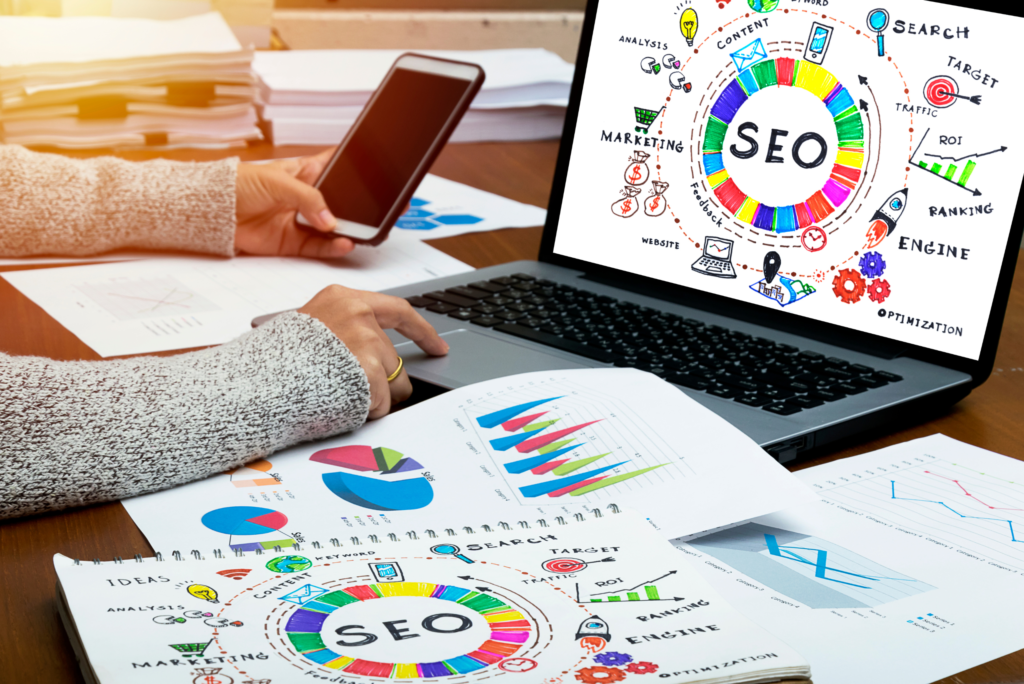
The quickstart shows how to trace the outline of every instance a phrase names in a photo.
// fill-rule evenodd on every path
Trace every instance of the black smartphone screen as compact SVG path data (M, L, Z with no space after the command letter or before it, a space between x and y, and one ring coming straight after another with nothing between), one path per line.
M472 85L471 81L397 67L319 186L332 213L338 218L373 227L380 226L463 96Z

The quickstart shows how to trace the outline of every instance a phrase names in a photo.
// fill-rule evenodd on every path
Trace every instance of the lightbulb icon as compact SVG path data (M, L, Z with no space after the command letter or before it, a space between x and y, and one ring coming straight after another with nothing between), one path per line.
M680 29L687 42L688 46L692 47L694 39L698 29L698 19L696 11L692 8L687 8L682 14L680 20Z
M198 584L193 584L187 587L187 590L189 594L197 598L214 603L219 603L217 592L209 586Z

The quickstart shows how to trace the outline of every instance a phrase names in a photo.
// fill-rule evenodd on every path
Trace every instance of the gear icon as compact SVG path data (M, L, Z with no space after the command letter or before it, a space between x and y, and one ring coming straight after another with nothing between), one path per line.
M634 662L632 656L620 652L608 651L610 652L601 653L594 656L594 660L599 664L605 666L614 666L623 665Z
M845 303L850 304L858 302L865 293L866 284L864 279L859 272L849 269L842 269L839 273L833 280L833 293Z
M659 668L659 666L653 663L646 661L641 661L639 662L631 663L625 667L627 672L634 674L642 674L655 673Z
M603 684L622 681L626 677L626 673L620 669L611 667L595 666L581 669L577 672L575 676L577 680L586 684Z
M868 284L867 290L869 298L874 302L880 304L886 300L891 295L891 289L887 280L883 279L877 279Z
M876 252L865 252L858 263L862 274L865 278L874 279L881 277L884 273L886 268L886 262L880 253Z

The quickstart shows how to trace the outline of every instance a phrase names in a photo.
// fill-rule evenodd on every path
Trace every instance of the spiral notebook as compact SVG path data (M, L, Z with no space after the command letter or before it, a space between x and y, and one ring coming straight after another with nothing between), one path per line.
M730 607L669 543L636 512L605 512L444 531L347 537L326 544L304 543L277 550L197 552L145 559L82 562L56 555L61 615L87 680L91 683L245 684L320 681L356 683L388 681L469 683L495 679L509 683L763 682L811 676L809 666L798 653Z

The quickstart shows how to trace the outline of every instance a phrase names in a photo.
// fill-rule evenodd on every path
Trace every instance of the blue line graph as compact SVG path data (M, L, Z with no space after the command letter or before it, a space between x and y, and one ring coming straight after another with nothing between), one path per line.
M1024 540L1016 540L1015 533L1012 520L1000 518L977 516L963 514L954 509L942 501L931 500L902 497L897 496L895 492L895 481L891 481L891 495L892 499L936 504L942 506L962 518L994 521L997 522L1004 522L1008 524L1010 533L1010 542L1024 543Z
M869 589L869 586L852 583L826 576L826 571L847 575L865 580L876 581L886 580L915 582L914 579L864 575L846 571L836 568L828 567L827 562L828 551L821 549L793 546L785 546L779 544L775 535L764 534L766 545L770 555L786 560L791 560L815 567L815 577L821 579L863 589ZM817 559L813 562L793 552L794 550L815 552Z
M850 549L821 538L786 529L754 523L748 523L689 541L692 547L715 558L756 582L813 609L833 609L874 607L934 590L933 586L877 562Z

